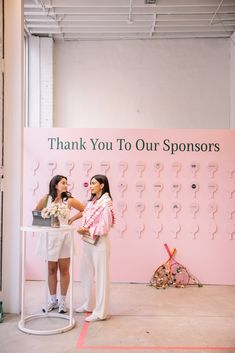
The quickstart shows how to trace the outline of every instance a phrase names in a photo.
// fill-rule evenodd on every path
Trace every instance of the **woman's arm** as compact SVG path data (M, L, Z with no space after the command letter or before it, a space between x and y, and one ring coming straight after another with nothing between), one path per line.
M74 208L80 211L81 213L84 210L85 206L86 205L83 205L80 201L76 199L71 197L71 198L68 199L68 207L70 208Z
M68 220L68 224L70 225L75 221L79 219L83 216L83 213L79 211L79 212Z
M44 208L46 207L46 203L48 196L49 195L45 195L38 203L35 208L35 210L40 211Z

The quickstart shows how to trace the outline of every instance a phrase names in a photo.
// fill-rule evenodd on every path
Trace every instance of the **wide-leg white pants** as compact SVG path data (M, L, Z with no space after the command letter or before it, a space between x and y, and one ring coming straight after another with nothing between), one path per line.
M83 250L82 259L80 265L80 275L83 293L84 297L84 301L82 306L85 310L89 311L93 311L94 315L101 319L106 319L108 314L109 298L109 271L110 249L110 242L108 236L101 236L98 242L95 246L84 242L83 246ZM94 278L96 283L95 288L95 302L94 299L94 289L93 291Z

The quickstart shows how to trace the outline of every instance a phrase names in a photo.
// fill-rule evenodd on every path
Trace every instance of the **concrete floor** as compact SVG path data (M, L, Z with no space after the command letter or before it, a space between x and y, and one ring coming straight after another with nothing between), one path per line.
M17 327L19 316L15 315L5 315L4 322L0 324L0 353L69 353L84 352L88 353L99 352L134 352L144 352L173 353L177 352L216 353L235 352L235 286L216 286L190 287L177 289L171 288L157 290L143 284L111 284L110 320L88 323L84 321L85 314L75 314L76 324L75 328L65 333L47 336L30 335L22 332ZM43 282L28 282L26 289L27 314L40 312L43 301L45 289ZM31 322L30 325L51 325L51 321L57 325L65 320L53 319L46 323L42 320ZM79 306L79 290L80 284L76 283L74 289L74 307Z

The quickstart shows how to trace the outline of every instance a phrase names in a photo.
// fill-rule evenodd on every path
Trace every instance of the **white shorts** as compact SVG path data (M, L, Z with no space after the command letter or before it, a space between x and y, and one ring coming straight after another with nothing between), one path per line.
M68 258L70 257L70 248L71 242L70 237L68 233L64 233L58 232L59 233L52 232L54 233L48 233L48 261L53 261L57 262L59 259ZM40 234L39 237L37 245L37 255L38 255L46 259L46 235L44 234Z

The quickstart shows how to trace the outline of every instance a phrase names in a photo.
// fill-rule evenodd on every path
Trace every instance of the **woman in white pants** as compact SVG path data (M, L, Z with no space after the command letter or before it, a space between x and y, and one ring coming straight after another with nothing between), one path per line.
M83 253L81 264L81 280L84 297L85 299L81 307L77 308L75 312L92 312L92 314L84 319L88 322L108 319L109 291L109 269L110 245L108 235L110 229L114 223L114 215L108 180L105 175L96 175L91 178L90 185L91 197L83 213L83 221L82 226L77 232L82 235L82 239L84 240ZM93 307L94 300L93 295L93 284L94 276L96 283L96 295L95 306ZM86 241L88 237L88 243Z

